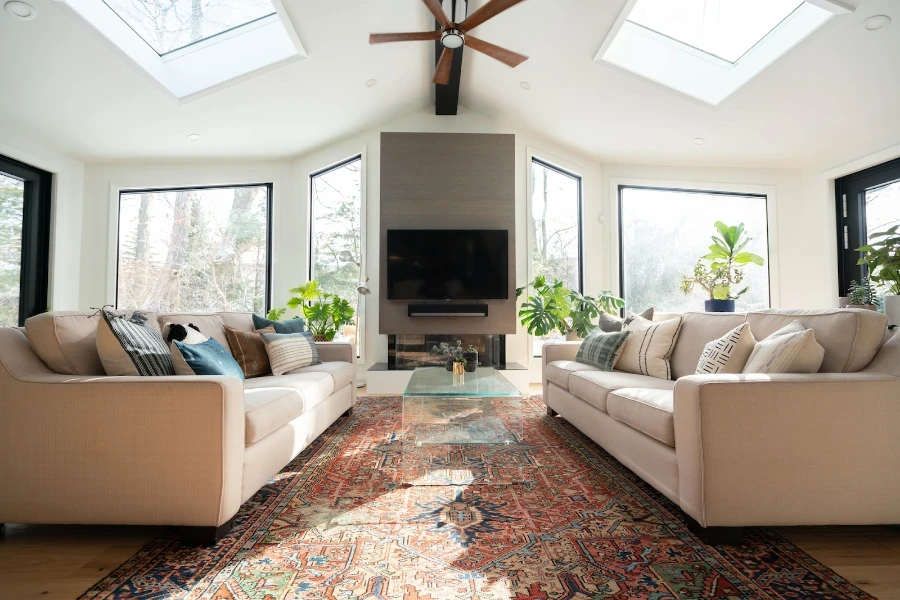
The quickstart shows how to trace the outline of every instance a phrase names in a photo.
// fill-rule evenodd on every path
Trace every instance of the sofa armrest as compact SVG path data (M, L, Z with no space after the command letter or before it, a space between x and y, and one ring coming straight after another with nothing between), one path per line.
M552 362L562 360L574 360L582 341L575 341L573 342L554 342L546 344L542 347L542 367Z
M0 522L219 526L229 520L240 507L244 444L243 386L238 378L228 377L84 377L35 372L13 375L4 358L0 363L0 484Z
M900 523L900 478L895 474L900 454L900 378L880 373L708 375L679 378L674 391L674 425L679 478L679 505L702 526L717 526Z
M322 362L334 362L341 361L356 364L357 360L357 356L356 347L352 344L344 342L316 342L319 357Z

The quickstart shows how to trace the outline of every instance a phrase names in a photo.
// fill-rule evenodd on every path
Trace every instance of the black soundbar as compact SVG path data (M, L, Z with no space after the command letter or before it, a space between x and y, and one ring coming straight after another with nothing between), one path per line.
M408 304L408 317L488 317L488 304Z

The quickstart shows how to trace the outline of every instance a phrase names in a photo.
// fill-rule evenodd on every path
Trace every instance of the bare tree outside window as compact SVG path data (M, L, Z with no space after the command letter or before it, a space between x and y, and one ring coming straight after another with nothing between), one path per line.
M324 291L338 295L356 308L358 301L357 289L360 280L362 209L362 158L358 157L328 170L314 175L310 178L311 242L310 277L319 281ZM346 326L335 339L357 344L359 350L358 332L360 325L360 316L357 311L354 324Z
M173 51L275 13L271 0L103 0L126 24L160 55Z
M0 173L0 327L18 327L19 321L22 245L22 232L24 208L24 182Z
M570 289L582 291L580 264L581 260L581 238L580 221L581 199L581 178L551 167L534 159L531 170L532 184L531 214L532 240L532 276L542 275L549 279L557 278ZM550 340L562 339L558 331L533 340L533 356L540 356L543 344Z
M718 220L728 225L744 223L746 233L751 239L745 250L762 256L766 260L764 268L750 265L745 270L742 285L750 285L750 290L735 302L738 311L769 308L769 265L766 197L676 190L624 187L621 191L621 232L620 247L623 269L623 291L626 311L639 313L652 306L659 312L703 311L707 296L698 288L686 296L678 289L682 275L691 274L698 258L708 253L711 237L717 233L714 224Z
M243 311L264 313L267 284L267 260L268 186L124 192L120 196L117 302L118 308L130 308L161 312Z

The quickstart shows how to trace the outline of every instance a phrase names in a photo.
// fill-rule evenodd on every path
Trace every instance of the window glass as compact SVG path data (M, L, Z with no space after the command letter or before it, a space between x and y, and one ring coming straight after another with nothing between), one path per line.
M18 326L19 322L22 249L22 232L24 208L24 181L0 173L0 327Z
M712 237L718 233L714 225L717 220L734 227L742 222L750 241L743 250L762 256L766 266L748 265L743 269L744 278L736 291L748 285L750 290L736 301L736 310L740 312L769 307L769 269L766 197L762 196L698 192L694 191L623 187L620 191L621 207L620 213L621 237L620 241L622 288L626 311L639 313L652 306L659 312L702 311L709 295L697 286L690 295L681 293L679 285L683 275L691 275L699 258L709 253Z
M356 308L355 323L344 327L336 336L334 340L355 343L359 351L358 333L361 323L359 294L357 290L360 284L362 241L362 157L355 158L312 176L310 183L311 213L311 245L310 278L318 280L324 291L338 295Z
M215 188L121 192L120 196L118 250L117 304L119 308L142 309L159 313L170 312L246 311L265 313L268 287L268 220L270 185Z
M533 159L531 172L532 182L531 216L532 258L532 277L543 276L550 280L555 278L561 281L570 289L582 291L581 255L582 248L581 235L581 177ZM533 356L541 356L541 347L548 341L562 338L557 331L540 338L533 338Z

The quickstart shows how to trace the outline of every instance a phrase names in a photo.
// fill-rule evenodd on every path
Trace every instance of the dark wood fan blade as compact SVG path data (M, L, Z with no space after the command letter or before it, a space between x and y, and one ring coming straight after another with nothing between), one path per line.
M465 36L465 45L475 50L483 53L513 68L526 61L528 57L503 48L469 35Z
M451 25L443 10L440 0L423 0L424 3L435 17L441 27L445 29Z
M467 32L504 11L525 0L491 0L458 25L458 29Z
M441 37L441 31L432 31L430 32L398 33L376 33L370 34L369 44L375 44L391 42L416 41L438 41Z
M453 58L453 49L445 48L442 53L439 61L436 67L433 79L434 84L449 85Z

